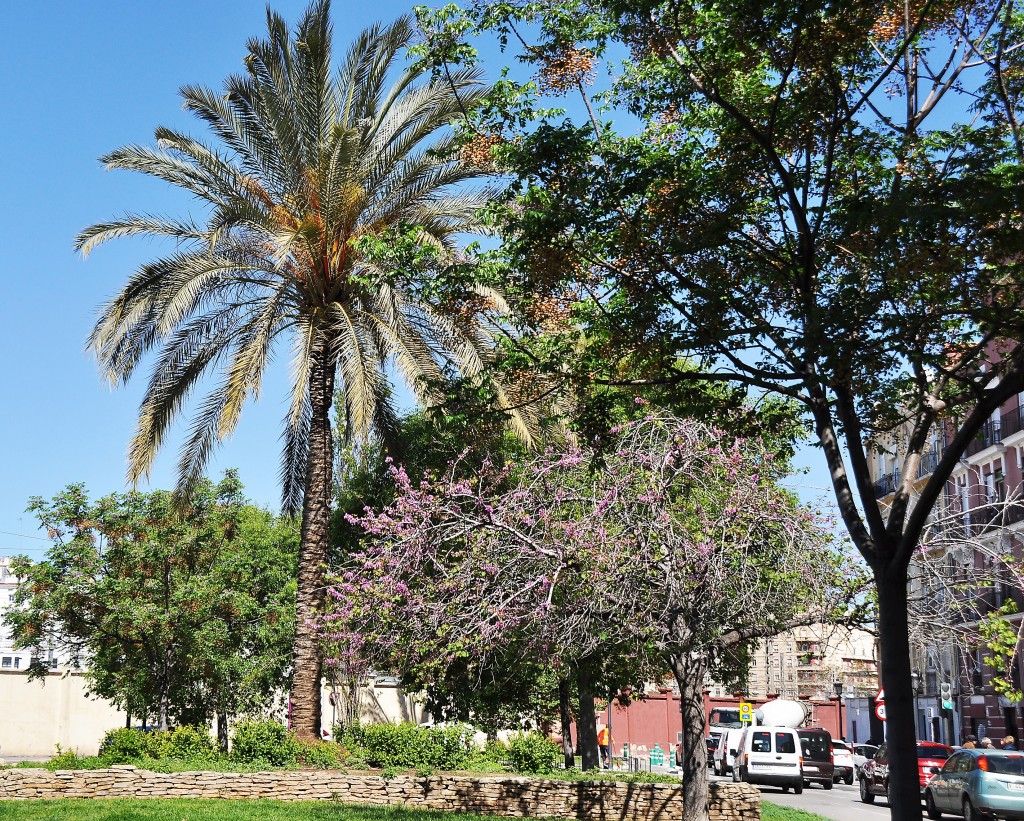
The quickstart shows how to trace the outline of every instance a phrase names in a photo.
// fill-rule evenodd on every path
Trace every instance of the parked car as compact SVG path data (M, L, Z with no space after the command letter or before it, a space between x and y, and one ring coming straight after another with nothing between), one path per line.
M836 740L832 740L832 752L834 768L834 780L837 781L841 780L848 785L853 785L855 767L853 754L849 745L842 741Z
M966 821L996 816L1000 818L1024 818L1024 753L985 749L957 750L932 778L925 789L926 810L929 818L938 820L943 812L963 816Z
M873 758L867 761L862 767L859 779L860 798L865 803L873 803L876 796L888 796L889 772L888 745L882 744L876 752ZM945 763L954 751L946 745L930 742L917 743L918 775L922 796L929 780Z
M855 772L855 776L859 778L860 770L867 761L873 758L878 749L877 745L867 744L858 744L853 746L853 756Z
M825 730L818 728L812 729L801 729L797 731L802 751L803 782L807 787L814 783L819 783L825 790L832 790L834 782L834 767L832 751L832 739L830 734Z
M723 732L715 751L713 759L713 767L715 775L724 776L732 772L738 744L744 730L740 728L726 728Z
M756 784L780 786L785 792L792 788L796 794L802 793L804 784L803 759L801 752L801 740L794 728L776 726L752 726L742 731L736 750L733 780Z

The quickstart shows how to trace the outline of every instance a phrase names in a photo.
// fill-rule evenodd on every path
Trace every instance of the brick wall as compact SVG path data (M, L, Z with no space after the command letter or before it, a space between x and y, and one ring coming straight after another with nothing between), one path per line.
M363 804L404 804L411 807L521 817L546 817L603 821L677 821L682 817L681 789L675 785L602 782L573 782L550 779L501 776L480 777L441 775L426 777L401 775L387 781L377 775L340 773L335 771L284 771L260 773L193 772L168 774L152 773L125 764L102 770L52 771L40 768L0 770L0 799L108 798L121 797L265 798L289 801L306 800L333 800ZM719 783L710 785L710 808L712 821L758 821L762 813L759 790L748 784Z

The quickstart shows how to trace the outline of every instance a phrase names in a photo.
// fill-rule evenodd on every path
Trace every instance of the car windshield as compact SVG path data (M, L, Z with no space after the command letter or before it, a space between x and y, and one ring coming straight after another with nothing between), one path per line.
M833 741L832 744L833 750L836 752L840 752L847 753L850 751L848 746L843 742L837 741Z
M945 760L949 758L953 750L938 746L919 746L917 751L918 759L935 760Z
M1024 775L1024 755L1011 755L1007 756L985 756L987 763L987 771L991 773L1020 776Z

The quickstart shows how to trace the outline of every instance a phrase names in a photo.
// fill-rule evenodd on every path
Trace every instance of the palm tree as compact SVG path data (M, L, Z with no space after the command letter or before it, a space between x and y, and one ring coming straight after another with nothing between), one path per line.
M393 366L425 404L436 400L436 388L452 373L481 378L494 345L479 315L445 311L364 252L367 241L418 230L417 241L443 257L456 256L458 235L482 229L477 216L488 197L487 190L468 190L464 184L481 173L459 160L450 122L485 93L475 70L461 70L441 84L396 63L413 30L408 17L359 35L335 77L331 67L329 0L317 0L309 7L291 39L284 19L268 10L268 39L249 41L244 74L227 78L223 95L196 85L181 89L185 107L205 123L214 139L208 144L166 127L155 130L156 147L128 145L102 158L107 167L140 171L193 193L205 206L202 218L178 220L130 213L84 230L76 242L84 254L106 240L129 235L172 237L177 250L140 267L100 314L89 341L105 376L115 384L127 382L148 353L157 352L129 453L129 481L146 476L169 427L201 380L216 376L215 387L198 405L179 459L179 491L186 492L201 475L212 448L234 430L246 400L259 397L263 375L276 349L287 340L292 352L290 409L284 424L281 478L284 511L302 514L292 706L293 725L300 736L319 737L321 659L311 621L323 604L332 485L333 440L330 415L337 385L343 397L344 428L353 437L388 436L396 420L387 368ZM508 411L521 433L531 427L522 412ZM500 295L478 289L477 297L499 303ZM500 404L515 404L499 387Z

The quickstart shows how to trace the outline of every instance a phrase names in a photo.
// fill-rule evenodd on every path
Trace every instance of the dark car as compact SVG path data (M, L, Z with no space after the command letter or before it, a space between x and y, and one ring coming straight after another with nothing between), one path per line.
M804 783L808 786L813 783L819 783L826 790L832 789L834 782L834 767L831 735L824 729L800 729L798 733L802 750Z
M872 803L876 796L887 796L889 785L889 768L888 745L883 743L876 752L873 758L865 762L860 772L859 783L861 800L866 803ZM927 783L953 753L953 749L945 745L931 742L922 742L917 744L917 753L919 786L923 796Z

